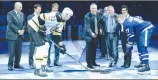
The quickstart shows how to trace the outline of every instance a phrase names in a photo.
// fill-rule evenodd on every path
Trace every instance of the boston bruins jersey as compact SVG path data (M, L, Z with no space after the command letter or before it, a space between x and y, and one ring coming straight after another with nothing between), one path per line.
M46 25L47 29L46 33L48 34L53 33L53 35L61 35L61 33L65 24L65 22L61 20L61 14L58 12L59 13L51 12L47 14L48 16L48 21L45 22L45 27Z
M61 35L62 30L65 24L65 21L62 21L61 18L61 14L59 13L54 14L56 13L52 14L54 13L41 13L38 17L34 16L33 18L28 21L28 23L36 32L41 31L39 30L43 28L43 26L48 27L50 28L51 26L51 32L55 35Z
M50 34L51 32L50 33L51 28L56 26L57 20L56 16L56 12L51 12L46 14L48 17L48 21L45 21L44 27L45 25L46 29L47 27L46 34Z

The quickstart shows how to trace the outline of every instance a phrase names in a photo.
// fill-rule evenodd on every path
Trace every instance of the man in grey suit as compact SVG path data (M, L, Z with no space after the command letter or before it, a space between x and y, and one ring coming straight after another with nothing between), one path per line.
M14 5L14 10L13 10L9 12L8 11L7 18L7 22L8 22L6 34L6 38L8 41L9 58L8 63L8 70L13 71L13 65L14 63L14 68L23 69L23 65L22 67L19 63L20 63L21 56L22 46L22 40L23 36L22 35L24 34L24 30L26 26L24 26L24 14L21 12L22 8L22 3L20 2L16 2ZM14 55L15 57L15 62L14 59Z
M35 49L35 46L33 41L30 35L31 35L32 31L33 33L32 29L29 29L32 27L27 26L28 30L28 32L30 39L30 45L29 50L30 48L29 55L29 65L31 69L35 69L35 67L33 57ZM33 19L31 18L35 16L39 16L39 15L41 12L41 7L43 7L39 4L35 4L34 7L34 13L30 15L27 17L27 21L30 21L28 20Z
M106 40L107 51L110 57L110 62L109 67L112 67L116 65L118 60L118 46L119 34L120 26L117 21L116 19L117 15L117 14L114 13L114 7L110 5L109 7L108 5L108 14L105 13L102 17L101 20L101 22L103 29L104 32L106 37L105 36Z

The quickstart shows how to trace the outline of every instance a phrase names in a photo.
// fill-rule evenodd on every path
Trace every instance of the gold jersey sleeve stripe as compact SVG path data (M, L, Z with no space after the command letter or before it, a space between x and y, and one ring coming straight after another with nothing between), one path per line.
M48 18L46 13L41 13L40 16L41 19L45 21L48 21Z
M44 13L42 13L41 12L40 17L43 21L44 19L45 21L44 17Z
M53 35L61 35L63 28L63 27L65 23L66 22L58 22L57 27L54 31L53 29Z
M28 23L37 33L39 30L38 26L31 20L29 20Z

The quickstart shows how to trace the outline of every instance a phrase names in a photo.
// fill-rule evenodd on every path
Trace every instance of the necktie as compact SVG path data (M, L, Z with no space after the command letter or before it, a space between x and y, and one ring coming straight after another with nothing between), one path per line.
M108 20L108 27L107 25L108 29L108 32L111 32L111 26L112 28L111 23L111 17L109 15Z
M97 23L97 17L95 15L95 33L98 34L98 30Z
M113 32L114 28L112 16L110 16L110 24L111 30L109 31Z
M20 13L19 12L17 13L18 19L20 22Z

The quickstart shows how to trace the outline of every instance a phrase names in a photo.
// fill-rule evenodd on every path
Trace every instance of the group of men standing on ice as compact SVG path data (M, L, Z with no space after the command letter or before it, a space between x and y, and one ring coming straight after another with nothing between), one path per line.
M54 64L56 66L61 66L58 61L59 61L59 57L60 53L66 54L66 46L63 44L61 35L62 33L63 28L65 25L67 20L68 20L73 16L73 12L69 7L65 7L61 14L58 10L60 6L56 3L52 4L52 11L48 13L41 13L42 6L39 4L35 4L34 7L34 13L28 16L25 24L25 20L24 15L21 11L22 9L22 3L20 2L16 2L14 6L14 10L8 12L7 16L7 20L8 24L7 26L6 37L8 41L9 54L8 69L8 70L13 71L13 66L14 64L14 68L23 69L23 66L20 65L22 42L23 35L27 25L28 32L30 39L29 65L31 69L35 69L34 74L43 77L47 76L48 75L44 72L53 72L53 70L49 68L51 62L50 57L50 52L52 44L53 41L56 45L54 45L55 49L55 53ZM130 16L127 12L123 12L123 10L129 11L128 10L127 6L122 7L122 13L124 14L119 14L119 15L114 12L114 7L111 5L104 9L108 12L103 13L103 12L97 10L97 6L94 2L90 6L90 12L87 13L84 18L84 30L83 34L84 34L83 38L85 39L86 43L86 57L87 67L90 69L94 69L96 65L97 66L101 66L96 63L96 54L97 40L99 35L103 35L103 43L105 43L106 47L102 47L108 49L103 53L108 53L103 55L110 60L109 67L113 67L117 64L118 58L118 46L119 30L121 34L121 35L123 51L125 54L124 59L125 61L123 67L127 68L130 67L131 61L131 57L133 46L134 41L136 36L137 40L137 44L139 55L140 60L140 64L139 64L134 67L139 68L137 72L143 72L150 71L150 69L148 61L149 55L147 50L154 26L149 21L145 21L137 17ZM15 62L14 59L14 55L15 57Z

